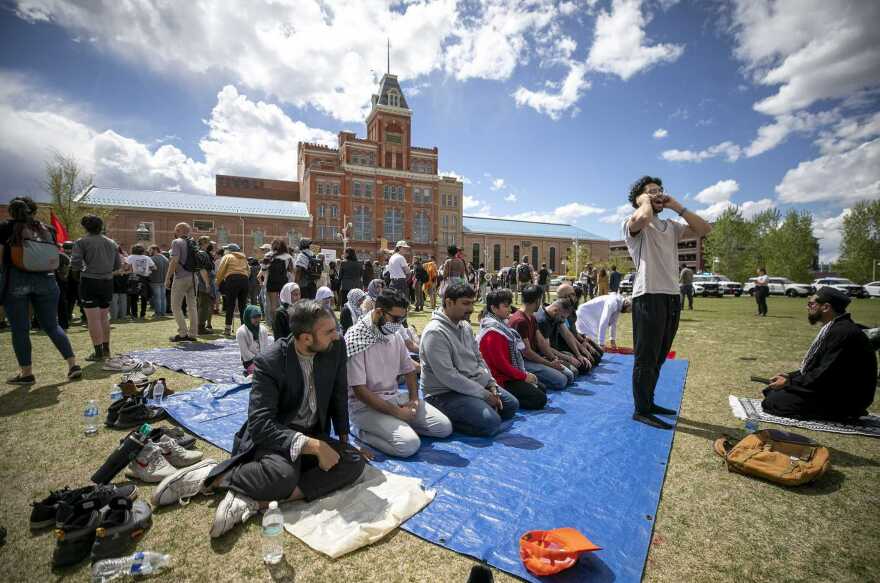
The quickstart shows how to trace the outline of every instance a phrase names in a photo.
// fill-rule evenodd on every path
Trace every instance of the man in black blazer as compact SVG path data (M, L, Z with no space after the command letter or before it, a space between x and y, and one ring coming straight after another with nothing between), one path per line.
M773 415L808 420L845 420L865 415L874 398L877 378L877 360L867 336L846 311L850 298L840 291L830 287L823 287L808 299L808 319L811 324L823 323L822 328L807 352L800 370L775 376L764 391L763 410Z
M154 505L171 504L183 499L218 488L227 490L226 496L218 506L211 531L211 537L218 537L266 507L270 501L312 500L349 485L360 477L366 463L362 454L348 444L349 426L347 397L346 352L343 340L338 336L334 319L319 303L305 299L290 307L291 335L271 345L256 358L247 421L235 436L231 458L221 463L210 460L183 469L163 480L152 496ZM331 423L339 440L329 437Z

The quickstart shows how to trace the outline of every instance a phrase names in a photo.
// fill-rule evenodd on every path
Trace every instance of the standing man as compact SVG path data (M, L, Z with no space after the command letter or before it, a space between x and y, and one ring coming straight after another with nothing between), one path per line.
M299 285L303 299L314 299L317 292L317 283L323 272L323 261L317 258L310 248L312 240L304 238L300 240L299 247L299 253L296 258L295 265L295 282Z
M617 271L616 265L611 265L611 271L609 275L609 289L611 293L619 293L620 283L622 278L622 274Z
M413 271L415 294L415 311L420 312L424 309L424 297L425 287L428 282L429 278L428 272L423 265L420 259L417 258L414 263Z
M208 236L202 236L198 240L200 270L206 275L199 279L197 288L198 320L198 334L208 334L213 332L211 321L215 297L214 292L214 261L212 256L213 248L213 243Z
M534 274L527 257L523 257L520 264L516 268L516 273L517 291L521 293L523 289L534 283Z
M430 297L432 311L436 309L436 300L438 281L438 268L436 256L431 254L428 262L423 265L428 275L428 279L426 285L426 292Z
M755 281L754 294L757 305L757 315L764 317L767 315L767 298L769 294L769 279L765 268L758 268L757 272L758 276Z
M543 300L545 303L549 303L550 298L549 293L550 281L550 273L547 267L546 263L542 263L541 268L538 273L538 285L542 288Z
M176 335L171 338L171 342L190 341L197 341L198 327L198 311L196 297L197 284L196 279L197 275L207 279L207 275L201 267L198 255L199 251L196 244L190 237L191 227L186 223L180 223L175 226L174 232L175 236L171 246L171 258L165 280L165 287L171 290L171 306L178 330ZM187 330L186 318L183 312L183 303L185 299L190 322Z
M671 429L672 425L656 417L656 414L675 415L676 411L655 405L654 394L661 367L671 347L678 328L680 313L680 291L676 275L678 266L678 241L686 226L675 221L660 219L658 215L666 208L682 216L698 237L706 237L712 228L704 219L687 209L672 197L665 194L659 178L643 176L632 187L628 199L636 210L623 224L624 238L637 271L634 280L632 299L633 303L633 335L635 358L633 373L634 420L660 429Z
M405 240L397 241L394 252L390 258L388 264L388 270L390 278L390 287L396 290L405 298L409 298L407 280L410 275L410 268L403 253L402 249L409 249L409 246Z
M693 283L694 273L690 268L683 264L679 276L680 298L681 306L683 310L685 297L688 301L688 309L693 311L693 302L694 292Z
M169 261L161 252L159 246L154 244L150 246L148 253L156 268L150 274L149 278L152 300L152 306L154 310L154 318L159 319L165 316L167 310L164 284L169 270Z

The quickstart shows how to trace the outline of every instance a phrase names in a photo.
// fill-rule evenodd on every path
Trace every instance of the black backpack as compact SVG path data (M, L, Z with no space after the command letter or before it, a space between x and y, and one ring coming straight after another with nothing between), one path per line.
M186 257L183 263L183 267L186 271L194 273L200 271L203 267L198 245L194 239L190 238L184 238L187 246L187 252Z
M517 279L519 282L523 283L531 281L531 270L529 266L523 263L518 266L516 271Z
M271 260L268 269L268 285L274 288L282 286L288 282L288 264L286 260L275 257Z
M323 270L324 264L323 260L312 254L307 254L308 261L307 276L312 280L317 280L321 278Z

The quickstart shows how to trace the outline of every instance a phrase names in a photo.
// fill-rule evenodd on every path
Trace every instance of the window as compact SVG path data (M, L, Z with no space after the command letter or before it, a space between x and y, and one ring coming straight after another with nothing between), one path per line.
M418 173L433 174L433 164L430 160L413 159L411 166L412 166L412 171Z
M457 225L457 216L453 215L451 215L451 223L452 227L456 227Z
M214 227L214 222L211 220L193 220L193 227L194 231L199 232L208 232L213 231Z
M445 213L442 218L442 225L444 228L448 228L449 224L449 215L445 215Z
M140 222L135 230L136 236L137 241L149 242L153 240L154 228L153 222Z
M391 209L386 209L384 216L384 227L383 229L384 237L390 241L395 241L403 239L403 210L393 208Z
M533 268L538 268L539 264L539 250L537 246L532 246L531 251L532 258L531 259Z
M404 194L405 190L403 185L384 185L383 192L383 196L385 200L400 201L404 201Z
M373 194L373 182L369 181L355 180L353 182L353 196L358 197L372 198Z
M518 245L514 245L513 248L513 258L514 262L519 262L520 258L520 246Z
M419 204L430 204L432 201L432 192L430 187L413 187L413 199L414 203Z
M364 206L356 206L354 209L354 215L353 226L354 232L353 234L354 240L363 241L368 241L373 239L373 227L371 211L370 207Z
M319 240L333 240L336 238L339 228L338 226L334 225L326 225L322 224L318 226L319 234Z
M362 188L361 182L357 181L353 181L353 196L361 196L361 186Z
M549 247L549 267L550 271L555 272L556 268L556 247Z
M223 226L219 226L217 229L217 234L218 244L222 246L223 245L227 245L229 242L229 233L227 228Z
M497 272L501 267L501 245L496 243L493 247L493 265L494 265L493 269Z
M317 182L317 194L322 195L340 195L340 187L339 183L331 182Z
M424 243L430 242L431 236L431 223L429 213L422 211L417 211L414 216L413 223L413 240L417 242Z
M375 166L375 153L356 150L353 150L351 156L352 165L353 164L365 166Z
M324 204L320 204L318 208L318 214L319 218L324 218L326 213L326 208Z
M388 98L388 105L394 107L400 107L399 95L394 91L390 91L387 96Z
M480 243L473 243L472 248L472 262L474 266L478 266L481 262L480 257Z
M252 231L252 236L255 249L261 247L265 242L265 234L262 230L258 229Z
M332 205L331 207L330 205L330 214L331 218L337 218L338 214L338 208L336 205Z
M298 249L299 242L302 237L300 233L294 229L290 229L287 233L288 247L291 249Z
M402 144L402 136L400 133L396 133L386 132L385 135L385 141L389 143Z

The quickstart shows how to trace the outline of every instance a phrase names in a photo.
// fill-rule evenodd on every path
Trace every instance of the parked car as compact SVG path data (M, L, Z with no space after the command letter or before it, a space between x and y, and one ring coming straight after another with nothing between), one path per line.
M569 280L564 276L555 276L550 279L549 284L549 291L556 291L560 285L567 282Z
M620 284L619 291L620 294L632 294L633 290L633 285L635 274L635 272L630 272L623 277Z
M839 290L852 297L863 298L869 297L869 293L862 286L855 283L848 279L842 278L821 278L814 281L813 284L815 290L828 286Z
M871 282L863 286L870 297L874 298L875 297L880 297L880 281L874 281L876 282Z
M719 297L726 295L734 295L737 297L741 296L743 292L743 287L741 283L731 281L730 279L723 275L717 274L700 274L694 276L694 294L706 297L712 295Z
M812 285L808 284L795 283L787 278L770 277L768 282L769 286L769 291L771 295L784 295L788 297L806 297L815 291ZM755 280L758 278L754 277L749 279L743 287L743 291L750 295L754 295Z

